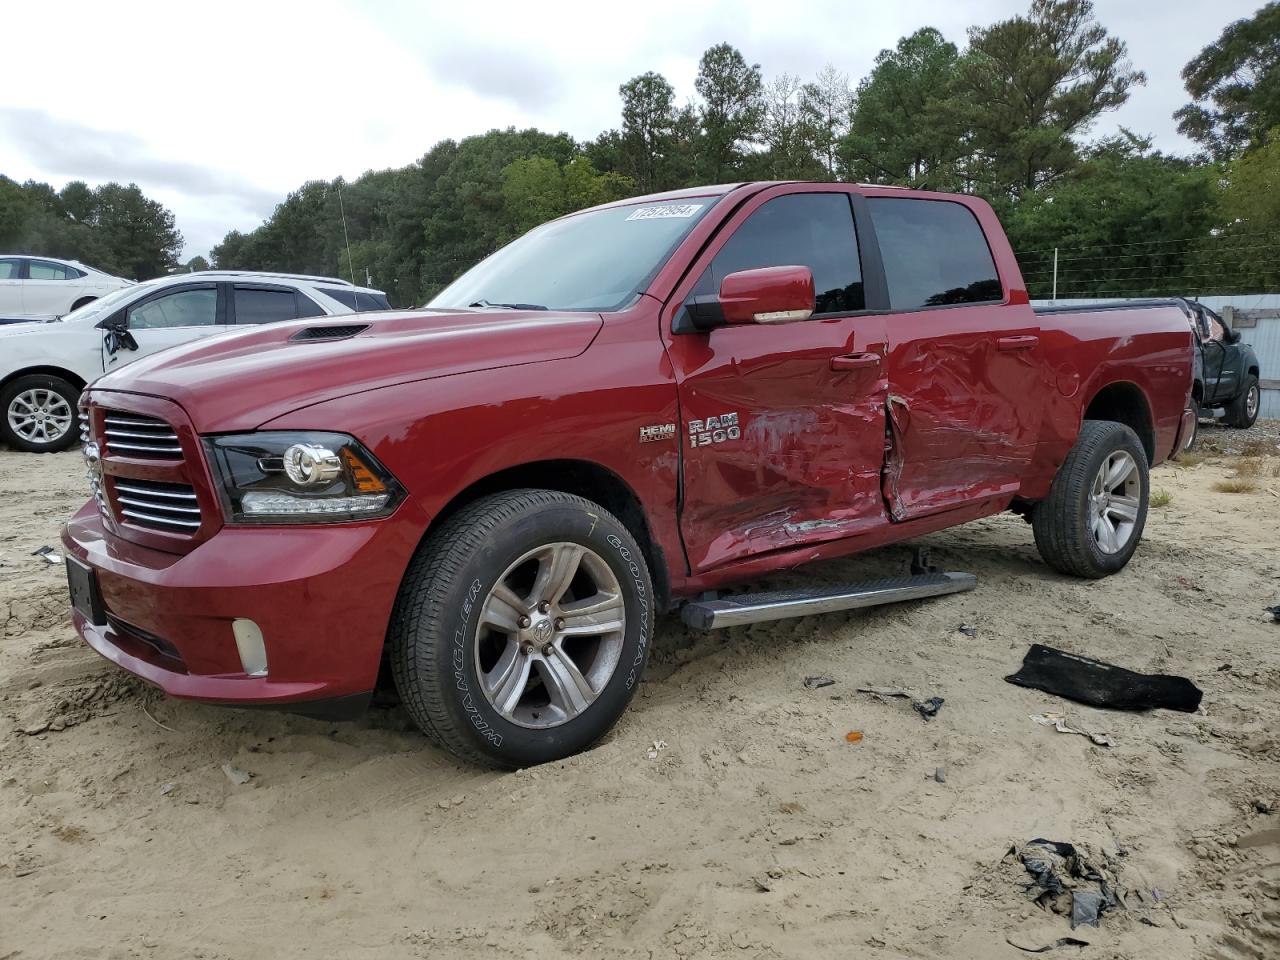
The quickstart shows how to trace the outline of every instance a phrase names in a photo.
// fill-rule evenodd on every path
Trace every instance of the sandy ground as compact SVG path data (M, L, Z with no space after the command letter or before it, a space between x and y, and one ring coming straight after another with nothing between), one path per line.
M1261 612L1280 601L1280 456L1256 461L1256 491L1229 495L1211 488L1234 472L1245 436L1280 436L1276 422L1249 435L1207 428L1205 462L1156 470L1153 485L1173 498L1150 515L1144 545L1123 574L1092 584L1054 575L1038 559L1028 526L1008 515L927 537L937 563L978 574L977 591L934 601L698 636L665 619L645 686L616 731L587 755L535 770L502 775L465 766L427 745L393 703L350 725L171 702L127 679L81 645L67 624L64 571L32 555L86 497L79 454L0 457L0 958L570 957L895 957L999 960L1072 934L1067 921L1030 903L1024 870L1006 851L1035 837L1078 843L1112 859L1130 906L1074 933L1090 947L1060 947L1048 956L1242 960L1280 957L1280 632ZM1004 682L1034 640L1145 671L1187 675L1206 693L1199 714L1095 711ZM769 581L774 586L902 571L911 551L901 546ZM861 685L902 686L946 701L928 724L903 701L883 702L854 692ZM1028 719L1049 709L1112 737L1111 749L1040 726ZM221 771L227 762L254 775L237 787ZM830 675L833 686L807 690L804 677Z

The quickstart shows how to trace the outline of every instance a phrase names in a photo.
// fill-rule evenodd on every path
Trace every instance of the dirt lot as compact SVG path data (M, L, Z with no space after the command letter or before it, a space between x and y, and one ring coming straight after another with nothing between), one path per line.
M1067 920L1032 905L1024 869L1006 851L1035 837L1074 842L1112 859L1129 907L1073 934L1091 945L1049 953L1097 958L1280 957L1280 626L1263 621L1262 608L1280 600L1280 456L1242 460L1231 453L1277 452L1278 422L1244 433L1206 428L1204 462L1156 470L1152 485L1172 498L1150 514L1144 545L1122 575L1091 584L1049 573L1023 521L1006 515L926 538L938 563L978 574L977 591L924 603L695 636L670 617L661 628L646 685L614 734L587 755L539 769L504 775L464 766L428 746L392 704L356 724L329 724L265 712L229 711L166 700L128 680L79 643L67 623L64 571L32 555L87 496L78 452L46 457L0 453L0 958L502 957L897 957L996 960L1072 935ZM1206 694L1199 714L1095 711L1004 682L1033 640L1143 670L1189 676ZM903 570L910 550L900 547L806 571L830 581ZM854 692L865 684L945 697L940 714L928 724L903 701L884 702ZM1040 712L1056 711L1115 740L1109 748L1032 723ZM1234 494L1213 488L1239 472L1255 489ZM237 786L221 770L228 762L254 776ZM805 676L830 675L836 684L808 690Z

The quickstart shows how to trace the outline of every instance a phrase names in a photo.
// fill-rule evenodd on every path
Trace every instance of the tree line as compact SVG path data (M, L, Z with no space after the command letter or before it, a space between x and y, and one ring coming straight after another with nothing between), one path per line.
M870 72L855 83L834 64L810 78L766 74L730 43L715 44L701 58L692 97L682 102L668 79L651 70L621 84L619 125L583 142L563 133L511 128L439 143L407 167L369 172L354 180L311 181L287 196L260 228L229 232L211 253L218 267L298 271L369 279L400 307L424 302L475 262L540 222L595 203L699 184L759 179L832 179L972 193L989 199L1002 217L1034 297L1050 296L1056 249L1059 297L1261 292L1280 289L1280 2L1270 2L1208 44L1182 71L1189 102L1175 114L1181 131L1199 146L1191 157L1153 151L1150 139L1127 129L1105 138L1090 138L1095 121L1124 103L1146 76L1129 61L1126 45L1099 23L1089 0L1034 0L1024 14L968 30L961 45L926 26L879 53ZM38 237L90 224L44 185L29 184ZM148 240L157 252L144 269L174 262L172 218ZM0 248L6 245L6 185L0 178ZM110 252L119 262L142 263L141 254Z
M124 278L144 280L161 275L176 267L183 242L171 210L144 195L135 184L123 185L111 182L92 189L83 181L72 181L57 192L49 184L30 181L20 184L0 174L0 253L23 253L77 260Z

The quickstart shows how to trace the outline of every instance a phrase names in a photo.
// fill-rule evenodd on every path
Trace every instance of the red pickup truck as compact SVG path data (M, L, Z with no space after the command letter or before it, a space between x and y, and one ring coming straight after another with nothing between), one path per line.
M952 589L935 574L861 588L717 600L715 590L813 560L846 555L1011 509L1029 519L1043 559L1062 572L1094 578L1122 569L1139 542L1147 509L1149 467L1174 454L1191 423L1192 332L1176 304L1034 312L1009 245L989 205L972 197L843 184L753 183L693 189L605 205L548 222L486 259L419 310L273 324L172 349L97 380L82 397L92 499L64 528L75 625L93 649L175 696L238 705L276 705L329 716L364 708L385 657L409 714L433 740L463 757L503 766L533 765L582 750L612 727L638 686L658 613L683 606L688 621L705 626L856 605L857 597L926 595Z

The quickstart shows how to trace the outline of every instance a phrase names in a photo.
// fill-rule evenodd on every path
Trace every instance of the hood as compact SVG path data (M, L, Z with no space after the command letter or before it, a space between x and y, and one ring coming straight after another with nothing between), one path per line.
M600 314L471 310L351 315L275 323L201 340L144 358L97 380L92 388L160 396L181 404L199 432L251 429L294 410L347 395L413 381L577 356L586 350L604 323ZM328 332L347 332L359 326L360 332L337 339L324 339Z
M30 316L19 318L0 318L0 335L12 335L36 333L48 329L47 325L58 318L54 315L45 316Z

